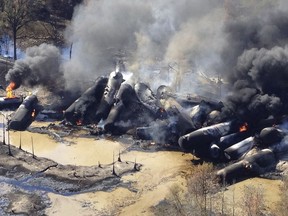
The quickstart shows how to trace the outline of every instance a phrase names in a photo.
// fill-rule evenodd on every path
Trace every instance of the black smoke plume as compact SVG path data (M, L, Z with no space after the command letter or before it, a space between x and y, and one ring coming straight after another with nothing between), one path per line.
M17 87L22 86L20 85L31 87L40 86L44 87L51 92L56 93L61 92L64 88L65 84L64 80L63 73L60 69L61 59L61 55L59 49L52 45L46 44L42 44L38 46L31 47L26 50L26 54L24 58L20 60L15 61L13 68L9 70L5 77L7 81L15 83Z
M229 6L231 13L226 21L224 31L226 35L227 43L223 48L222 53L222 65L221 70L223 75L232 86L232 91L226 99L226 105L223 111L224 117L229 115L239 117L250 122L254 122L272 115L277 115L285 113L287 109L288 95L288 86L286 81L288 77L288 50L286 45L288 41L288 17L287 12L280 9L278 3L283 3L278 1L274 2L268 0L265 4L255 3L252 7L247 4L231 3Z
M85 90L101 75L107 75L115 69L115 63L120 59L126 63L126 69L142 82L146 82L150 84L153 91L163 84L171 87L180 86L177 90L181 89L186 84L190 94L196 93L201 94L199 88L190 82L196 79L199 71L211 74L212 78L219 77L224 81L229 83L229 95L225 98L224 118L229 115L247 119L259 119L271 115L277 115L285 110L287 102L287 70L288 14L288 3L284 0L249 1L245 0L234 1L230 0L138 0L100 0L96 1L87 1L76 8L71 22L66 31L67 44L73 44L71 59L61 63L59 50L51 45L46 44L28 49L25 58L16 62L14 68L7 74L6 79L15 82L19 85L26 85L31 86L42 85L53 91L60 89L72 90L79 89Z

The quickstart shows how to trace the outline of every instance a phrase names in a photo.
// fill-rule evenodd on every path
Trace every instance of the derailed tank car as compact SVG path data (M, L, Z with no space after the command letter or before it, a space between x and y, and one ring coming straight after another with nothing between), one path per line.
M93 122L95 118L95 111L99 105L100 102L106 85L108 81L108 77L98 77L93 86L89 88L72 104L65 110L64 115L65 119L72 124L76 125L79 124L84 124Z
M15 97L11 98L1 97L0 100L0 110L16 110L21 104L23 102L23 98L21 97Z
M179 146L185 151L188 152L195 152L197 156L206 157L210 157L210 150L211 144L227 134L235 133L239 129L239 125L240 125L238 121L232 121L228 122L224 122L206 127L201 128L185 135L180 137L178 141Z
M273 170L275 166L277 161L273 152L269 149L264 149L248 157L246 157L242 160L238 162L232 164L218 171L217 174L220 179L221 182L226 182L231 183L246 179L246 178L258 176L270 170Z
M38 103L38 99L37 99L36 95L30 95L25 98L23 102L18 108L15 112L10 121L9 120L8 129L22 131L26 130L27 126L28 128L34 120L41 109L41 108Z
M123 81L123 77L122 73L114 71L112 72L111 72L106 86L104 90L103 95L98 108L95 115L95 122L99 123L98 122L102 119L105 120L108 116L111 109L115 101L115 95L119 89L120 86Z
M126 81L122 83L116 96L116 103L110 112L105 122L104 127L105 131L109 132L113 134L120 134L125 133L130 130L136 128L140 126L147 126L149 123L154 121L156 117L154 112L142 102L141 102L136 93L134 88L134 84L130 81Z

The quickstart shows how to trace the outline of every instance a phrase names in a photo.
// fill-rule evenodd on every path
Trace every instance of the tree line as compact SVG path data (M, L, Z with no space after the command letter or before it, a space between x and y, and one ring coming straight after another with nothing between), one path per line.
M227 184L219 182L215 175L215 169L212 164L204 163L205 164L195 166L187 179L187 187L185 190L177 185L171 186L168 197L160 205L153 207L154 214L160 216L164 215L195 216L202 216L219 215L236 216L240 215L249 216L262 216L266 215L275 216L283 216L287 215L288 209L287 203L288 201L288 176L283 176L282 182L280 189L279 201L274 204L273 212L268 211L267 205L269 201L265 200L264 189L260 186L245 185L239 198L239 193L235 193L235 187L232 188L232 196L227 197L226 190L227 192Z
M13 45L13 59L17 60L17 48L26 48L33 45L38 45L44 42L49 42L59 46L64 45L63 32L68 21L70 21L73 15L74 7L82 2L84 0L0 0L0 36L2 45L6 44L7 40L11 40Z

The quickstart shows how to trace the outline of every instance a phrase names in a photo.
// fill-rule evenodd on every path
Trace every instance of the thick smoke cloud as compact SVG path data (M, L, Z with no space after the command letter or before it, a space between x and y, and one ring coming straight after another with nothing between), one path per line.
M90 80L107 73L114 69L117 58L123 56L128 70L133 72L135 76L139 76L143 80L150 82L152 78L156 86L163 83L163 79L159 80L151 77L152 72L151 65L154 66L158 64L167 66L172 63L176 63L179 67L170 73L171 77L169 84L173 85L178 78L181 82L181 75L186 70L192 69L196 72L198 66L205 67L206 70L219 60L221 44L224 42L220 36L223 23L224 15L223 0L206 0L202 1L194 0L150 0L146 1L122 0L117 1L113 0L102 0L98 1L91 1L78 7L74 14L72 25L66 31L67 39L73 46L72 59L65 66L66 76L70 78L68 85L71 87L79 85L79 75L83 79ZM167 69L163 72L167 76Z
M241 56L244 51L254 48L262 49L263 48L270 49L275 46L279 46L283 47L288 41L288 29L287 31L288 20L287 11L283 11L278 8L277 1L273 1L273 5L270 1L260 7L256 2L254 5L244 4L239 5L240 0L237 4L233 2L228 8L232 11L229 15L225 23L224 32L227 42L223 47L222 52L222 70L228 78L231 78L230 82L233 82L233 77L231 77L231 69L233 69L237 63L238 57Z
M288 3L284 0L254 0L250 1L244 0L235 1L231 0L155 0L90 0L76 8L71 24L66 31L67 45L72 45L72 56L64 64L60 64L60 55L58 49L48 44L28 49L25 59L16 61L14 68L7 75L6 79L25 85L38 85L51 86L50 80L60 82L56 84L67 90L86 90L99 75L107 75L115 69L115 65L119 60L123 60L128 71L134 73L134 78L150 84L153 91L159 86L165 84L177 90L188 89L190 93L202 94L197 86L192 85L190 81L195 81L200 71L213 78L221 77L223 81L229 85L229 95L224 94L226 106L223 111L224 116L235 116L247 119L255 120L280 113L287 109L286 105L288 101L286 80L288 75L287 69L288 15Z
M287 11L282 10L288 5L281 1L271 1L259 2L255 1L248 3L241 1L236 3L231 1L228 8L230 13L225 23L224 32L228 43L223 46L222 55L221 70L223 75L232 86L232 92L226 99L226 106L223 112L227 117L227 113L231 116L237 116L250 122L256 121L267 117L270 115L276 115L285 112L288 97L287 93L288 87L286 81L288 77L288 66L287 62L288 54L287 44L288 34L287 28L288 24L288 18ZM278 8L280 4L284 7L282 9Z
M25 58L16 61L12 69L9 70L5 77L7 81L11 82L15 82L17 87L21 85L32 87L37 86L43 86L50 91L56 93L61 91L64 87L64 80L63 73L60 69L61 59L61 55L59 49L52 45L45 44L41 44L40 46L31 47L26 50L26 54Z
M79 85L79 78L88 80L95 79L100 75L107 75L113 70L114 70L118 55L126 55L126 53L137 49L135 34L141 31L141 28L147 28L149 24L153 22L153 18L150 7L142 1L121 0L117 1L107 0L109 1L91 1L86 5L82 5L76 10L72 24L68 29L67 32L68 41L73 44L72 60L68 62L65 66L67 72L66 75L71 82L67 84L73 87Z

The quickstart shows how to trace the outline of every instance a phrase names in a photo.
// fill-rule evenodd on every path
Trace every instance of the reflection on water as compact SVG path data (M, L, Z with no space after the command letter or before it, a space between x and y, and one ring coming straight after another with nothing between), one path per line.
M119 152L123 152L120 158L124 161L136 161L143 165L140 171L121 178L123 182L132 182L132 190L120 187L110 192L99 191L65 197L61 195L52 193L47 194L51 200L51 207L46 210L47 215L59 216L66 215L94 215L103 212L108 216L110 210L116 208L123 209L123 216L128 212L133 214L139 212L145 211L151 206L164 199L170 188L176 182L185 182L184 178L179 174L190 167L192 156L189 154L183 154L182 152L172 151L147 152L143 151L125 151L132 143L126 142L121 137L121 142L97 137L85 138L73 138L65 137L66 143L57 142L49 136L44 134L33 133L26 131L20 132L10 131L11 140L11 144L17 147L20 145L20 136L22 149L32 153L32 141L31 137L33 137L34 152L37 157L45 157L62 164L83 165L95 165L99 162L102 164L108 164L112 163L114 153L114 160L117 160ZM42 126L49 123L41 123L33 122L32 125Z
M113 162L113 152L116 159L118 154L125 148L125 145L115 141L101 139L97 140L92 138L75 138L73 139L67 138L68 143L74 143L70 144L58 143L47 135L33 133L25 131L26 132L12 132L11 130L10 134L11 140L11 144L17 147L20 145L20 136L22 149L32 153L32 137L33 141L34 151L35 155L39 157L45 157L53 160L57 162L62 164L83 165L97 165L99 161L102 164L109 164Z

